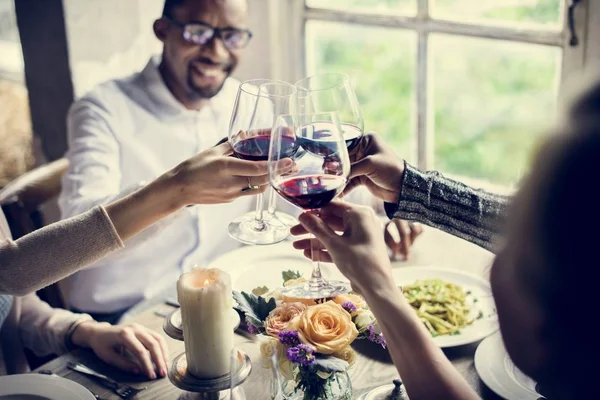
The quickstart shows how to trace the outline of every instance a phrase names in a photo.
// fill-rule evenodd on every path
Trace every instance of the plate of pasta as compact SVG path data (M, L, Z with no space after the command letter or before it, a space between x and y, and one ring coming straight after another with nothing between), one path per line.
M443 268L429 267L407 267L394 269L394 277L398 285L402 287L404 295L439 347L453 347L473 343L481 340L498 330L498 320L489 282L478 276L461 271Z

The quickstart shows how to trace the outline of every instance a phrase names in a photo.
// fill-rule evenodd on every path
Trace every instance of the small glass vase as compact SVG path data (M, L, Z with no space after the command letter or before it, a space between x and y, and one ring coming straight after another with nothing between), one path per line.
M287 379L280 375L278 378L280 385L272 385L276 390L272 397L274 400L352 400L352 387L350 378L347 371L335 373L328 378L323 380L324 389L321 395L317 396L315 394L306 392L297 386L296 381ZM318 380L323 378L315 377Z

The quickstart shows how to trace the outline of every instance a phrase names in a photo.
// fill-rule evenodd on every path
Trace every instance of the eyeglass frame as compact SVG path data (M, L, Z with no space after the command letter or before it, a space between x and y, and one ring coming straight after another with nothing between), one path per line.
M222 41L226 48L230 50L236 50L241 49L246 47L254 35L250 29L235 28L231 27L221 28L213 27L212 25L199 21L192 21L184 23L175 20L167 16L162 16L162 18L175 25L182 29L182 36L185 41L190 44L202 46L202 44L198 44L191 41L185 38L186 27L189 25L198 25L203 26L213 31L211 38L207 40L207 41L204 45L208 44L217 37ZM248 35L248 39L244 45L240 47L229 47L223 37L221 32L227 32L227 31L231 32L232 31L243 32Z

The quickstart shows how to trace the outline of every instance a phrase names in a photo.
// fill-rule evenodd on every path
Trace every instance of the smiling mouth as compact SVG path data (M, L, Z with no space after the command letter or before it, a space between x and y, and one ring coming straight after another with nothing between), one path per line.
M219 65L204 63L192 63L191 65L193 70L198 74L203 77L210 78L217 78L223 76L225 73L225 69L223 66Z

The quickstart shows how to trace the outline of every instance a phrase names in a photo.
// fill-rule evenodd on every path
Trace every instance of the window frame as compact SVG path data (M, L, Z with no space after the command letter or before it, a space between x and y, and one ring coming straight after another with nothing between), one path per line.
M576 33L579 39L579 45L573 48L569 44L570 34L567 15L570 0L563 0L563 24L560 31L533 27L487 25L468 22L449 21L431 17L429 10L430 0L417 0L417 14L413 16L369 14L307 7L304 0L269 0L272 40L271 38L272 69L274 78L294 82L306 75L306 54L307 50L305 26L307 21L330 21L374 27L387 27L411 30L417 33L418 38L417 51L417 72L415 93L417 110L415 131L417 166L422 169L431 169L434 165L434 143L433 108L431 92L429 86L429 35L439 33L478 38L501 40L550 46L561 48L563 53L558 93L559 99L563 93L563 83L575 72L583 70L586 65L586 55L593 61L600 61L600 51L594 52L593 44L597 44L600 38L600 3L583 0L575 9ZM598 40L591 40L594 36L587 37L588 31L596 31ZM287 35L275 34L287 30Z

